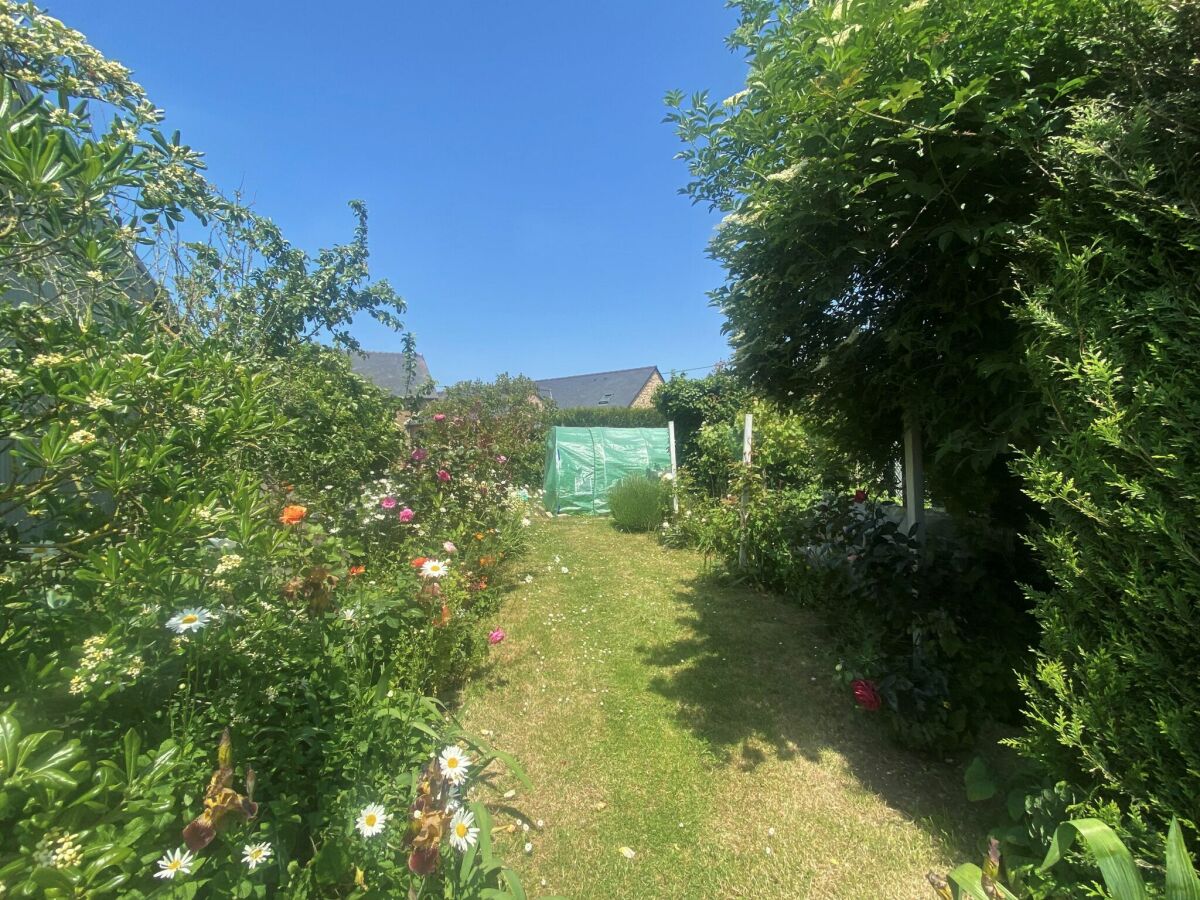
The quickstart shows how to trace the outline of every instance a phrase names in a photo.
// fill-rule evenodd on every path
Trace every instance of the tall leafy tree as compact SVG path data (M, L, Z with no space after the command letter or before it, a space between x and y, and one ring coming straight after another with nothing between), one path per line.
M1111 0L859 0L826 3L744 0L729 45L748 57L746 89L723 102L672 92L667 100L692 177L686 193L727 213L710 250L728 268L728 281L711 295L726 317L736 365L765 394L786 403L807 396L837 428L843 445L865 459L892 455L906 416L922 424L930 450L930 487L946 502L985 507L1005 478L1002 455L1027 433L1032 408L1009 307L1016 299L1012 269L1015 237L1030 220L1050 180L1034 160L1039 146L1066 127L1069 104L1082 95L1102 95L1108 88L1107 67L1121 51L1095 38L1105 17L1138 18L1142 5Z

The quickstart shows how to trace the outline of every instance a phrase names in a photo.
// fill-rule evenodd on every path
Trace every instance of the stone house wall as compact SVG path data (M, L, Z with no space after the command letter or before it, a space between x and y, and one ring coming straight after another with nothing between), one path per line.
M630 405L633 408L649 408L653 406L653 398L656 391L665 381L656 370L651 376Z

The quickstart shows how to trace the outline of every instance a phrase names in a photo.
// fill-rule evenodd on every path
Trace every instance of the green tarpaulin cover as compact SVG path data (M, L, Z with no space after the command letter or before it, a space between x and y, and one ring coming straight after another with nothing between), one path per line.
M610 488L628 475L641 474L657 477L670 470L669 432L664 428L610 428L564 427L552 427L547 442L544 493L544 505L550 512L601 515L609 513L607 498Z

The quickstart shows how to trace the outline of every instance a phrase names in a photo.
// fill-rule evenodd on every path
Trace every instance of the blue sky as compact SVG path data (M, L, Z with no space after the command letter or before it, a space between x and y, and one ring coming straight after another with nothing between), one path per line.
M102 52L126 64L190 145L206 152L212 179L226 191L242 187L259 211L278 222L293 242L310 250L349 238L353 222L345 201L359 197L369 204L373 276L387 278L409 303L408 324L439 382L490 377L501 371L547 377L654 364L666 371L708 365L728 355L719 313L708 306L705 292L722 282L721 269L704 254L716 217L676 193L687 177L671 127L661 123L665 90L709 88L720 98L741 89L745 64L723 46L735 18L720 0L635 0L475 3L349 2L342 4L151 0L43 0L50 13L83 32ZM398 349L398 338L369 321L354 332L368 349Z

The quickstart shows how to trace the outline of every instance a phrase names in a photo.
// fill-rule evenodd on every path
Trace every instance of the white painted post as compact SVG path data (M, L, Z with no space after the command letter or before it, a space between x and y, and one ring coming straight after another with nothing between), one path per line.
M739 568L745 570L747 562L746 534L746 525L748 514L748 485L744 484L741 497L740 514L741 531L739 549ZM742 463L748 470L752 463L752 449L753 419L752 414L746 413L744 422Z
M674 421L668 421L668 430L670 457L670 470L672 478L671 483L673 512L677 514L678 508L677 464Z
M905 530L911 528L914 524L918 526L917 534L918 540L923 540L925 519L924 498L925 489L920 426L914 421L909 421L903 433L904 469L903 496L905 513L904 520Z

